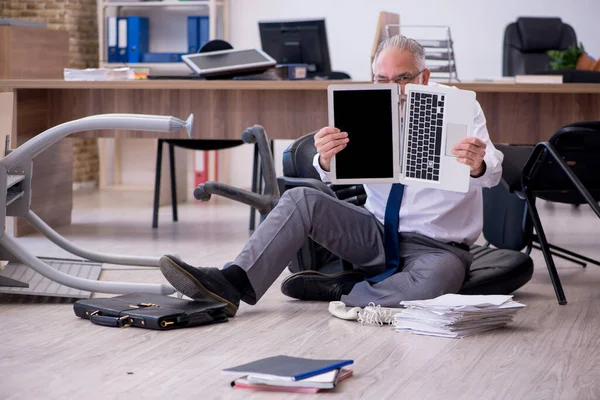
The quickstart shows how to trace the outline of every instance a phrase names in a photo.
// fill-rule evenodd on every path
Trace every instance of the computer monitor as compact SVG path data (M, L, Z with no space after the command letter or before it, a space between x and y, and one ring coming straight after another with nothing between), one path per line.
M259 21L259 27L262 49L280 64L308 64L308 77L325 76L331 72L331 67L325 23L324 19L316 20L261 21Z

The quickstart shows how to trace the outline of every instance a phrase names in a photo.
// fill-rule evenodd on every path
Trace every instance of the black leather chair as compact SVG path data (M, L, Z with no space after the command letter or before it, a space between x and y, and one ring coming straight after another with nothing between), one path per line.
M204 151L217 150L222 150L242 145L245 143L241 140L220 140L198 139L158 139L157 150L155 176L152 227L153 228L158 228L158 216L160 195L162 163L163 144L168 144L171 200L172 212L172 219L174 222L178 221L178 207L176 183L175 154L174 148L177 147L193 150L200 150ZM256 193L259 189L257 186L259 172L258 165L257 151L255 147L252 183L252 191ZM250 229L254 229L254 210L251 208L250 221Z
M551 57L547 55L547 50L565 50L572 45L577 45L577 39L574 29L559 18L547 18L521 17L516 21L506 27L504 35L503 58L503 76L513 76L521 74L529 74L542 73L550 70Z
M499 184L496 188L484 190L484 235L488 241L485 246L472 246L470 250L474 256L469 275L461 290L462 294L508 294L518 289L530 280L533 272L533 263L530 257L521 251L531 243L531 229L524 224L525 202ZM312 165L313 158L316 153L314 138L315 131L298 139L287 148L283 155L283 168L284 176L279 178L280 192L294 187L303 186L314 188L359 206L364 204L366 196L362 185L344 186L323 183ZM317 270L328 273L353 268L348 264L308 238L289 267L292 272L298 272L304 270Z
M543 253L558 300L561 305L567 303L552 255L557 255L585 265L582 261L599 265L600 262L582 255L548 243L535 203L537 197L548 201L572 204L588 204L600 219L600 208L597 203L600 199L600 132L600 121L584 121L567 125L561 128L546 142L539 143L535 146L498 146L505 155L505 176L510 190L520 193L527 203L530 217L536 232L533 240L538 242Z

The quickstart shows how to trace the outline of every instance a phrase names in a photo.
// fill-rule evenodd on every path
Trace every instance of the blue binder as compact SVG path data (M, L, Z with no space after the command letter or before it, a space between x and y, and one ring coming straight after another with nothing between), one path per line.
M144 53L142 56L142 62L149 63L157 63L176 62L180 62L183 60L181 59L182 53Z
M205 43L209 41L209 20L208 16L188 16L187 24L188 34L188 53L197 53Z
M188 16L187 21L187 29L188 49L188 53L197 53L199 50L198 24L198 17L194 16Z
M198 28L199 40L198 38L199 44L199 49L201 49L204 44L209 41L209 17L207 16L202 16L198 17Z
M126 63L128 60L128 21L126 17L117 17L117 49L116 62L121 62Z
M106 38L107 42L107 56L108 62L119 62L118 53L118 48L117 44L118 39L117 18L115 17L108 17L107 20Z
M127 18L127 63L137 63L142 62L143 54L148 52L149 44L149 22L148 18L144 17L131 16Z

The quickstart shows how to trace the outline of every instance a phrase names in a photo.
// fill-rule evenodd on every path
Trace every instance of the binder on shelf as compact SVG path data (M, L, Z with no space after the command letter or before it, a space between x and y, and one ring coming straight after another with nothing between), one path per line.
M147 17L129 16L127 19L127 63L138 63L142 61L142 55L148 52L149 44L149 34L148 30L149 26L149 21Z
M199 49L201 49L204 44L209 41L209 17L207 16L200 16L199 18L198 16L199 22L198 21L199 43Z
M117 29L117 17L107 17L107 56L108 62L118 62L119 60L118 56L117 35L118 30Z
M119 17L117 20L117 56L115 61L124 63L128 61L128 41L127 43L128 35L128 22L127 18L123 17Z
M178 62L182 62L181 56L184 54L180 53L143 53L142 56L142 62L149 63L159 63Z
M187 24L188 40L188 53L197 53L202 47L209 39L209 20L208 16L188 16Z
M188 16L187 21L188 48L188 53L197 53L199 50L199 42L198 31L199 33L198 24L198 17L192 16Z

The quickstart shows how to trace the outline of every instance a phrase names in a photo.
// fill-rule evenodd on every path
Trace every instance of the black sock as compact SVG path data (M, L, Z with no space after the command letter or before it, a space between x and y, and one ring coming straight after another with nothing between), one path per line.
M349 282L342 285L342 289L341 291L342 295L348 295L351 291L356 283Z
M236 265L232 264L227 267L221 270L222 273L229 283L237 289L240 294L244 293L250 285L246 272L241 268Z

